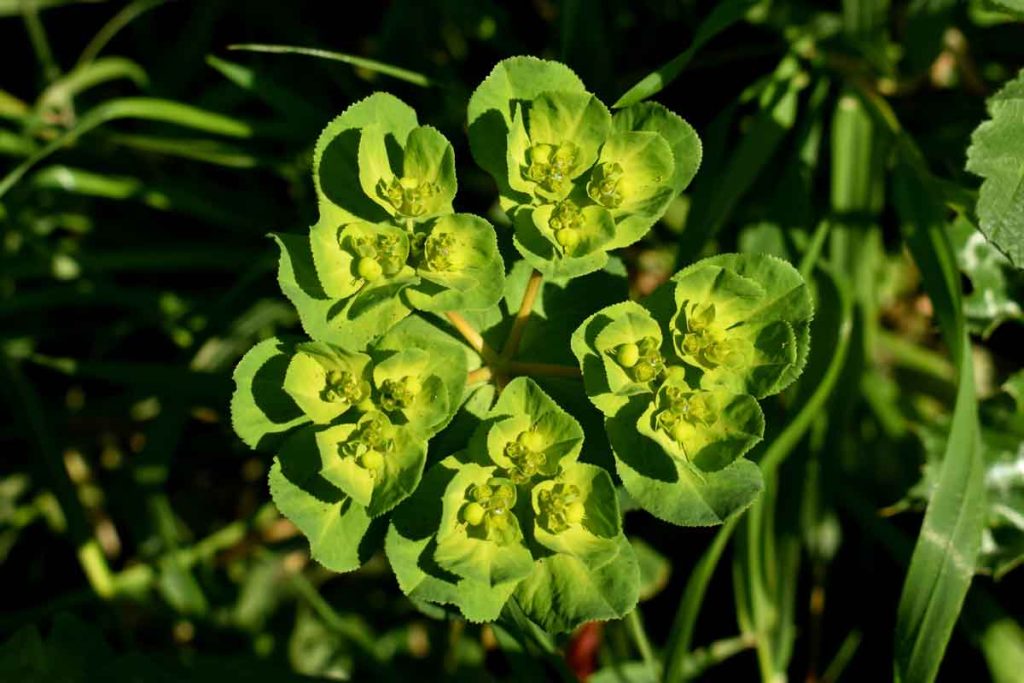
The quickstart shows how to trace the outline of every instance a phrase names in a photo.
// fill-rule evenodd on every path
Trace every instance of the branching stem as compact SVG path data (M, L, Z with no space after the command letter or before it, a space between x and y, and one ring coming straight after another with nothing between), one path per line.
M445 313L447 318L469 345L472 348L479 354L486 364L493 365L498 361L498 354L489 346L476 328L460 314L453 311Z
M512 358L518 350L525 329L533 310L534 305L542 284L543 276L538 270L534 269L530 277L512 327L501 354L503 359L508 360Z

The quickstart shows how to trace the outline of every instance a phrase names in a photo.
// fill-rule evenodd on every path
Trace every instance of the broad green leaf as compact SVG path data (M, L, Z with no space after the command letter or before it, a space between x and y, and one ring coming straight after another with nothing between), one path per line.
M458 576L494 586L510 582L517 582L530 573L533 561L524 541L517 517L513 512L516 502L516 488L509 480L499 478L497 467L486 467L473 463L466 463L459 468L445 490L442 499L442 509L434 558L439 565Z
M293 346L274 337L261 342L248 351L235 368L233 375L236 387L231 400L231 413L232 427L246 445L261 449L273 448L280 442L283 433L310 420L283 388L285 375L293 352Z
M313 158L313 172L320 213L318 222L334 228L356 221L379 222L387 220L390 215L362 190L359 154L364 127L374 126L379 133L404 140L418 124L415 111L393 96L385 93L375 93L351 106L329 123L317 140Z
M297 345L284 376L283 389L315 424L328 424L368 398L370 391L370 358L364 354L351 352L320 342L310 342Z
M685 462L672 458L655 441L637 436L637 423L650 401L638 396L611 418L606 419L606 428L616 459L617 470L628 492L639 505L659 519L682 526L709 526L719 524L748 507L763 489L762 473L756 464L741 458L724 468L713 472L704 472Z
M421 281L404 291L411 307L421 310L439 312L485 309L495 305L501 298L504 287L504 263L501 258L494 229L486 220L470 214L454 214L439 217L429 225L424 237L423 252L416 271Z
M755 3L755 0L726 0L717 4L709 15L699 26L690 46L684 51L655 71L647 75L622 95L614 105L616 109L634 105L661 91L665 86L677 78L696 53L711 39L740 20Z
M1004 322L1014 320L1024 320L1024 310L1020 307L1024 301L1024 272L1014 267L1012 263L975 228L966 216L960 215L949 225L949 233L959 269L971 281L972 291L963 297L964 314L970 331L988 337Z
M534 516L533 534L536 541L550 551L575 557L591 569L597 569L613 559L620 551L620 541L622 537L621 517L614 485L607 471L595 465L575 462L563 463L559 476L538 483L531 491Z
M502 60L474 91L468 103L468 126L471 152L476 162L496 180L501 197L529 200L526 196L512 191L508 183L511 169L507 166L507 142L517 104L534 99L544 92L563 92L584 93L586 89L578 77L565 64L522 56Z
M759 405L753 396L715 389L709 391L691 388L677 376L667 378L658 391L657 398L649 404L637 423L638 433L653 440L671 457L694 465L703 472L717 471L729 465L760 441L764 430L764 418Z
M516 585L515 581L493 586L485 582L461 578L439 566L434 559L437 531L441 523L443 493L462 464L455 457L449 457L427 471L415 493L394 511L385 542L385 549L401 590L412 599L444 604L455 604L467 619L474 622L491 621L496 620Z
M357 569L366 558L369 550L360 546L370 524L370 518L365 509L328 482L319 473L321 466L316 440L312 429L303 429L290 438L281 448L270 471L269 479L271 495L280 512L294 523L309 541L312 557L325 567L337 572L345 572Z
M658 133L670 146L673 158L673 172L669 184L675 194L682 192L689 184L696 174L700 166L703 154L701 141L696 132L686 121L660 104L652 102L638 103L616 112L613 117L613 129L620 132L637 131L646 131Z
M360 505L367 508L367 513L374 518L390 510L413 492L420 481L426 459L426 443L410 430L392 424L383 413L373 412L363 415L359 422L338 425L316 432L316 440L321 459L321 475Z
M311 338L347 348L362 348L379 337L410 313L410 309L397 296L392 296L385 286L370 291L370 296L354 297L346 302L327 297L318 278L308 238L289 234L274 234L274 238L281 250L278 274L278 281L283 293L296 308L304 330ZM406 286L406 282L398 281L391 284L400 290Z
M420 220L452 212L452 202L457 191L455 171L454 150L446 138L434 128L427 126L414 127L405 137L380 125L372 124L363 128L358 151L359 179L364 193L397 220Z
M977 208L980 230L1019 268L1024 266L1024 184L1021 179L1024 172L1024 138L1021 134L1021 124L1024 119L1024 70L986 102L991 119L981 124L973 133L967 159L967 170L984 178L979 194Z
M529 618L551 633L569 632L586 621L601 621L621 618L637 605L640 574L636 557L631 546L624 536L618 536L618 555L597 569L591 569L574 555L554 554L539 560L534 564L532 572L519 584L515 592L515 598Z

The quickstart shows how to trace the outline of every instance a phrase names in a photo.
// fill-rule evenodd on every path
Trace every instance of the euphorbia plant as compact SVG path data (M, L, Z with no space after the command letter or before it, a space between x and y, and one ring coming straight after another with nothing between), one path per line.
M439 131L419 124L412 108L381 92L352 106L328 125L316 145L313 167L321 217L306 236L281 235L280 285L297 310L308 340L270 339L254 347L238 365L232 409L235 429L248 445L276 453L269 482L276 505L309 538L313 557L333 571L352 571L376 548L381 536L400 588L413 599L454 606L470 621L491 621L512 606L549 631L567 631L587 620L621 618L637 603L640 573L633 547L623 534L618 482L639 506L669 522L685 526L717 524L749 506L762 487L759 467L741 456L763 437L764 421L758 400L779 392L799 375L808 353L811 304L804 280L790 265L768 256L722 255L692 264L644 301L585 299L586 314L572 318L556 294L574 279L587 283L616 269L609 253L641 239L693 177L700 163L701 145L690 125L660 105L645 102L612 113L562 64L522 57L502 61L474 92L467 107L472 156L494 179L522 261L505 268L493 226L482 217L454 212L457 186L453 148ZM522 351L531 314L543 305L546 354L539 360ZM573 398L585 396L603 414L607 440L594 427L589 405ZM569 344L579 366L543 360L568 355ZM482 333L505 336L498 349Z

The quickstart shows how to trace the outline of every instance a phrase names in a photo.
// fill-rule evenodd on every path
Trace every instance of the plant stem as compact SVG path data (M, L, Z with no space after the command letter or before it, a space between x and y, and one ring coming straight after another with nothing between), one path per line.
M494 374L492 370L489 366L485 366L469 372L467 376L467 384L472 384L490 381L493 378Z
M579 368L572 366L546 363L524 362L512 361L507 363L506 368L510 375L520 375L548 377L581 378L582 374Z
M445 314L447 318L469 345L472 348L479 354L488 365L493 365L498 360L498 356L494 350L488 345L479 332L460 314L451 310Z
M644 627L638 608L635 608L625 616L625 620L629 628L632 637L650 674L652 680L656 681L660 679L659 675L658 664L654 656L652 648Z
M518 350L523 333L531 315L536 299L541 287L543 276L538 270L534 269L529 278L520 306L501 354L503 359L511 359Z

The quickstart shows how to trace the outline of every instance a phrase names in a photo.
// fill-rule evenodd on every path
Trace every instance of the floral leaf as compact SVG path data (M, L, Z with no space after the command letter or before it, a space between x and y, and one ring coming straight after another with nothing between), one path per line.
M1024 137L1020 132L1020 123L1024 116L1024 70L986 102L991 119L982 123L973 133L967 157L967 170L984 178L979 193L977 208L980 230L1019 268L1024 266L1024 183L1021 178L1024 173Z
M431 436L444 428L451 420L462 401L467 375L467 357L462 345L458 344L435 326L420 317L409 317L394 327L374 345L374 356L376 360L381 360L396 352L418 350L426 354L427 362L422 368L423 385L429 396L434 391L433 384L427 386L426 378L437 377L447 398L437 400L444 402L445 410L443 419L426 429L425 435Z
M319 281L314 264L309 237L280 233L273 236L281 251L278 274L278 281L283 293L296 308L304 330L312 339L351 349L363 348L409 314L410 310L399 297L385 296L386 288L378 288L364 298L356 296L346 302L328 297ZM404 283L399 282L398 287L405 287Z
M543 92L552 91L583 93L585 88L582 82L570 69L561 63L522 56L501 60L471 95L468 106L468 126L471 152L476 162L494 178L498 185L500 195L507 200L521 203L527 196L512 190L509 185L509 169L507 163L507 141L517 103L532 100Z
M369 356L344 350L322 342L308 342L296 346L296 351L289 362L284 378L283 389L315 424L328 424L369 397Z
M557 477L541 482L532 488L532 505L535 517L533 532L535 540L550 551L575 556L592 570L612 561L619 552L619 542L622 535L621 518L615 487L608 472L600 467L585 463L569 462L563 464Z
M496 619L517 585L514 581L493 586L486 582L462 578L440 567L434 559L437 531L441 523L443 493L461 466L457 457L448 457L427 471L415 493L393 512L385 541L385 550L400 587L410 599L456 605L467 619L474 622L491 621Z
M695 130L683 119L660 104L652 102L642 102L617 111L613 117L613 127L619 131L647 131L660 134L668 143L672 151L674 168L670 184L675 195L682 192L692 180L700 166L702 158L702 144Z
M607 416L615 415L628 401L631 395L652 393L651 380L661 372L662 360L661 349L664 343L661 327L646 309L634 302L625 302L609 306L588 317L572 334L571 345L582 370L585 390L592 403ZM654 376L646 376L645 365Z
M295 402L283 389L284 379L292 351L292 345L274 337L260 342L247 352L235 368L233 375L236 387L231 400L231 416L233 428L245 444L253 448L264 449L274 448L279 444L286 432L309 421Z
M573 182L587 171L597 160L599 151L611 131L611 116L607 109L595 96L585 92L554 91L541 93L526 104L519 104L512 121L507 145L509 182L512 189L534 197L540 202L552 202L565 199L575 187Z
M504 583L517 582L531 572L533 560L525 544L517 517L513 512L517 499L516 488L509 480L498 477L497 468L468 463L461 465L449 483L442 498L442 510L434 558L440 566L458 576L494 586Z
M515 483L527 483L534 475L554 476L560 467L576 460L582 448L584 435L579 423L556 403L531 378L521 377L510 381L472 439L472 449L487 453L491 461L509 475Z
M313 429L302 429L284 443L270 471L269 482L272 497L281 514L290 519L309 540L312 557L325 567L337 572L347 572L358 568L368 555L369 549L363 546L363 540L370 525L370 518L365 509L328 482L319 474L320 460Z
M611 135L602 148L597 164L590 174L586 190L593 201L609 209L616 221L615 236L605 248L609 249L625 247L639 240L660 218L676 193L671 184L674 168L673 153L667 141L658 133L645 131L641 132L622 132Z
M764 417L756 400L750 395L732 393L721 389L705 390L692 388L677 374L668 378L659 389L656 400L651 402L637 422L637 429L640 434L655 441L670 457L690 463L704 472L717 471L729 465L760 441L764 430Z
M551 633L567 632L588 621L618 619L637 606L640 574L635 552L623 535L617 538L618 554L610 561L596 569L591 569L576 556L565 554L553 554L536 562L531 573L516 587L515 598L529 618Z
M738 393L749 393L759 398L778 393L798 377L806 363L810 340L810 324L813 308L807 286L800 274L786 261L764 254L722 254L698 262L674 275L676 314L672 322L674 347L681 360L702 371L701 387L722 386Z
M379 222L388 219L388 213L362 191L360 182L359 151L363 128L371 125L404 141L411 130L418 125L415 111L395 97L385 93L375 93L351 106L329 123L319 137L314 149L313 172L320 213L319 223L335 228L344 224L359 221Z
M601 207L586 207L581 211L569 200L558 205L545 205L534 209L525 208L516 212L514 223L515 228L514 243L516 248L528 263L547 277L555 279L575 278L595 272L603 268L608 261L608 255L602 247L614 236L614 222L609 213ZM581 215L579 227L569 228L580 234L578 239L563 245L559 243L557 233L562 232L551 227L551 218L555 213L557 206L565 207L568 212L578 211Z
M653 439L637 437L637 423L649 402L636 397L616 415L606 420L606 428L615 455L617 470L627 490L640 506L660 519L682 526L707 526L719 524L745 509L756 499L763 487L762 475L756 464L743 458L736 459L732 464L713 472L703 472L685 461L670 457Z
M345 299L364 291L396 282L403 282L408 285L415 282L413 270L406 265L410 251L409 239L406 232L400 228L384 223L373 224L364 222L355 222L342 227L335 227L320 223L312 228L310 234L310 249L319 282L325 294L332 299Z
M498 250L497 238L493 228L485 219L469 214L453 214L439 217L429 225L423 237L423 254L416 272L421 281L404 292L412 308L426 311L443 312L455 310L479 310L491 307L500 300L504 287L504 263Z
M452 202L457 191L454 152L450 142L437 130L428 126L415 127L406 136L378 125L369 125L363 131L358 150L359 178L364 193L390 215L401 220L409 219L420 220L452 212Z
M409 430L394 425L383 413L371 412L363 415L358 422L338 425L316 432L316 440L321 459L321 475L360 505L364 506L371 517L380 516L408 497L416 488L421 478L426 458L426 441L420 439Z

